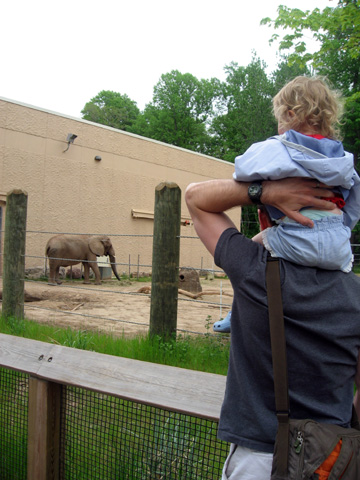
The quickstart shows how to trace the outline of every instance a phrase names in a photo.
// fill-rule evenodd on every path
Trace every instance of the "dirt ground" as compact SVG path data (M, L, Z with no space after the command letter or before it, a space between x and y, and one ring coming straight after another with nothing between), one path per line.
M148 332L150 312L150 294L141 292L148 292L151 287L151 283L110 280L103 280L100 286L93 283L86 285L79 281L73 282L64 280L61 286L51 286L46 283L36 281L25 281L26 300L33 300L25 302L25 317L43 323L81 330L107 332L117 335L132 336ZM185 292L179 292L177 329L189 332L212 332L212 324L225 316L231 307L233 295L232 287L227 279L210 279L200 278L202 291L196 300L192 298Z

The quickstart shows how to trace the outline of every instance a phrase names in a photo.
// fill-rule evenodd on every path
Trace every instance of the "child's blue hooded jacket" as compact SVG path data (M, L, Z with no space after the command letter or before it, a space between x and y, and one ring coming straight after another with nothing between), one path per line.
M320 140L304 135L293 130L289 130L284 135L286 140L305 147L326 156L325 158L316 158L298 150L284 145L277 138L271 138L263 142L253 144L244 154L236 157L234 179L238 181L275 180L290 177L308 177L313 178L329 186L338 187L336 190L340 191L346 203L343 209L345 225L353 229L360 217L360 179L354 168L353 154L345 151L341 142L325 138ZM284 214L274 207L266 206L273 219L280 219Z

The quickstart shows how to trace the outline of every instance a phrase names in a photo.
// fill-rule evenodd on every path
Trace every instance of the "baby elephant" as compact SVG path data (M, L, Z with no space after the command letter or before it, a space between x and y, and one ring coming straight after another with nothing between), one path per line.
M121 280L117 272L115 262L115 253L110 238L106 236L74 235L69 235L61 234L50 238L47 243L46 247L45 254L49 259L50 272L48 281L49 285L61 284L59 277L59 270L60 266L68 266L75 265L82 262L84 267L84 283L89 285L89 268L91 267L95 275L95 284L101 284L100 277L100 271L97 262L97 256L109 256L112 270L117 279Z

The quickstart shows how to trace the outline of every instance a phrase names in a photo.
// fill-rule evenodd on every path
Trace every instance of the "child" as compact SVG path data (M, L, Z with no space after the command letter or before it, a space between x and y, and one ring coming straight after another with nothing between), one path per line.
M339 108L336 96L321 78L299 76L283 87L273 100L274 115L278 122L278 131L280 136L270 138L266 141L252 145L244 154L236 158L234 178L239 181L250 181L273 180L288 177L310 177L333 188L335 197L326 199L336 204L335 210L314 210L311 205L300 213L314 221L314 228L305 227L287 217L280 211L270 206L266 207L272 219L277 225L260 233L253 240L261 242L273 257L280 257L298 264L333 270L351 271L353 260L350 242L351 231L360 218L360 180L354 168L353 155L345 151L341 142L335 139Z
M314 209L310 206L300 212L314 222L314 228L305 227L286 216L274 207L266 206L267 211L276 225L259 233L252 239L263 244L273 257L279 257L298 264L332 270L341 270L346 273L351 271L353 260L350 242L351 231L360 218L360 179L353 166L353 155L345 151L341 142L336 139L336 126L339 121L339 106L336 95L321 78L299 76L283 87L273 100L273 111L278 123L278 136L253 145L242 155L235 159L234 180L243 182L281 179L287 177L310 177L331 187L336 197L325 199L336 203L336 208L329 211ZM220 332L230 332L230 317L214 324L214 330Z

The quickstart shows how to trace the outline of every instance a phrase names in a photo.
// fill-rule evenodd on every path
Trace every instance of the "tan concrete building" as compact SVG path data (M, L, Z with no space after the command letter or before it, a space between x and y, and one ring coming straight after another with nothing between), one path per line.
M115 250L119 273L128 271L130 262L132 272L138 270L146 272L151 271L152 243L153 219L155 188L160 182L167 181L175 182L182 190L182 219L181 236L196 237L192 224L185 225L190 218L183 197L186 186L191 182L217 178L230 178L233 172L233 165L226 162L125 132L9 100L0 97L0 220L3 231L4 225L7 193L16 187L28 192L27 236L26 247L26 267L43 266L46 241L55 233L77 233L108 234L112 239ZM213 267L213 261L198 239L185 239L181 240L180 266L208 269ZM235 209L230 213L236 225L240 224L240 209ZM68 143L69 133L76 136L73 143ZM4 246L1 238L1 251Z

